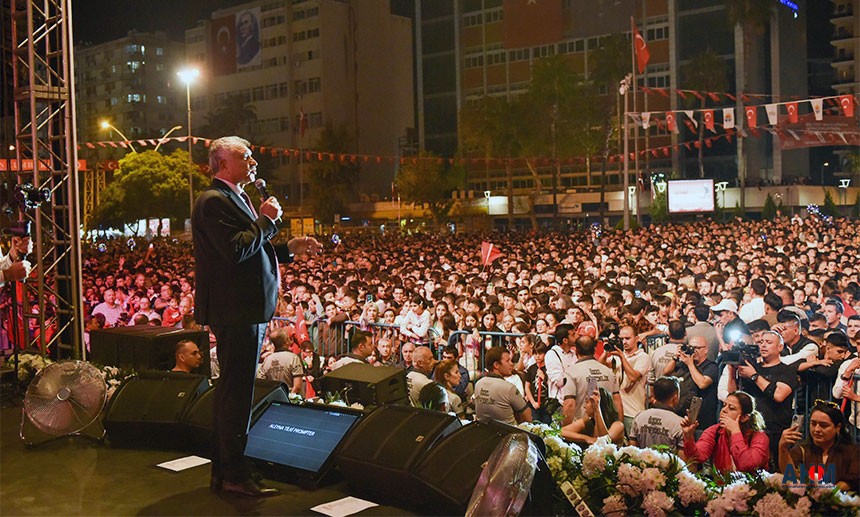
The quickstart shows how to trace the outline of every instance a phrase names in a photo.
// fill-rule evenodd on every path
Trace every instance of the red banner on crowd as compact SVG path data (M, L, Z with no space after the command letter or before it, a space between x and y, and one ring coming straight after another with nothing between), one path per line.
M511 48L532 47L560 41L564 34L562 10L562 0L504 0L503 5L504 18L503 23L504 36L503 43L505 48Z
M481 257L482 265L486 266L490 264L497 259L502 255L500 251L491 243L484 241L481 246Z

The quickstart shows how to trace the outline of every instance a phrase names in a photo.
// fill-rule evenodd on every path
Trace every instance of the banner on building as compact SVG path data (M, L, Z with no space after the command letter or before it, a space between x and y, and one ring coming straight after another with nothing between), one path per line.
M236 14L236 64L238 68L260 65L261 61L260 13L261 12L260 6L240 12Z
M236 22L235 15L230 15L213 19L210 28L210 54L212 66L212 76L231 74L236 72L237 45L236 38Z
M822 120L816 120L814 114L808 114L800 117L796 124L791 124L788 117L784 118L779 128L785 132L781 138L781 146L783 150L825 146L841 146L845 145L860 146L860 134L857 130L858 122L857 118L849 118L842 116L822 116Z

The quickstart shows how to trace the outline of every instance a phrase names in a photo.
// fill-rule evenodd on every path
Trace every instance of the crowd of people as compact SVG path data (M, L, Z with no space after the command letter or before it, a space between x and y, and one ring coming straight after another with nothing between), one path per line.
M812 215L767 221L697 222L651 226L626 232L592 227L577 233L381 235L358 231L330 241L319 255L279 267L281 295L261 358L260 376L284 379L296 393L319 392L319 378L332 369L351 362L407 368L410 399L415 405L438 405L464 417L515 422L560 418L565 439L586 444L605 434L618 443L668 445L690 460L713 463L719 470L781 469L789 462L836 461L832 452L852 446L860 400L853 380L860 362L860 222ZM156 238L150 246L122 240L96 243L85 250L83 286L88 329L125 325L153 325L194 328L194 266L187 242ZM854 461L839 460L839 475L858 486L858 453L852 448ZM492 263L481 263L481 241L490 241L503 255ZM805 414L802 424L792 417Z

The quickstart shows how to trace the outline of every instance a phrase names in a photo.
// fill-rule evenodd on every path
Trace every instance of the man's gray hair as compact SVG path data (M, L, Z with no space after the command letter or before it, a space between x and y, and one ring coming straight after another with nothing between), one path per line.
M211 174L214 176L219 172L219 160L224 159L228 153L235 152L242 152L246 147L250 149L250 142L238 136L228 136L211 141L209 149L209 162Z

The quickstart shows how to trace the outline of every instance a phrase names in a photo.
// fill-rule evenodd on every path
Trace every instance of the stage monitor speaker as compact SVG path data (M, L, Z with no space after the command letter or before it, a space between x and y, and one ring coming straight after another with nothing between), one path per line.
M406 371L401 368L390 366L375 367L371 365L362 363L350 363L336 369L321 378L321 388L324 393L335 394L348 403L359 402L366 406L380 406L391 403L406 403L408 395L406 380Z
M545 445L542 439L513 426L492 421L470 423L445 437L424 455L413 472L414 479L413 483L423 497L422 504L442 514L463 514L480 477L484 466L498 444L506 436L513 433L526 433L538 449L540 458L529 499L524 507L523 514L543 515L552 513L551 505L553 482L545 462Z
M457 418L446 413L400 405L387 405L379 408L365 417L348 437L337 459L338 466L346 479L352 486L384 498L412 503L418 495L414 491L415 485L409 479L411 473L428 450L432 449L439 440L460 428L461 424Z
M291 404L287 402L273 401L265 406L260 417L249 431L245 453L268 477L294 483L305 488L314 488L326 479L343 440L364 414L360 411L351 408L311 404Z
M194 341L200 350L203 361L197 372L208 377L210 374L209 333L202 330L189 330L170 327L142 326L121 327L93 330L90 334L90 351L88 359L95 364L132 368L137 371L152 370L170 371L175 365L175 346L179 341L186 340Z
M123 383L113 395L105 411L104 426L112 446L126 447L184 449L182 420L195 399L209 388L209 382L206 376L174 372L146 372Z
M200 453L209 457L214 443L213 416L213 410L215 387L214 385L198 397L191 405L181 421L185 425L186 441L189 450ZM264 379L256 379L253 400L251 420L252 426L271 401L289 402L287 385L279 381Z

